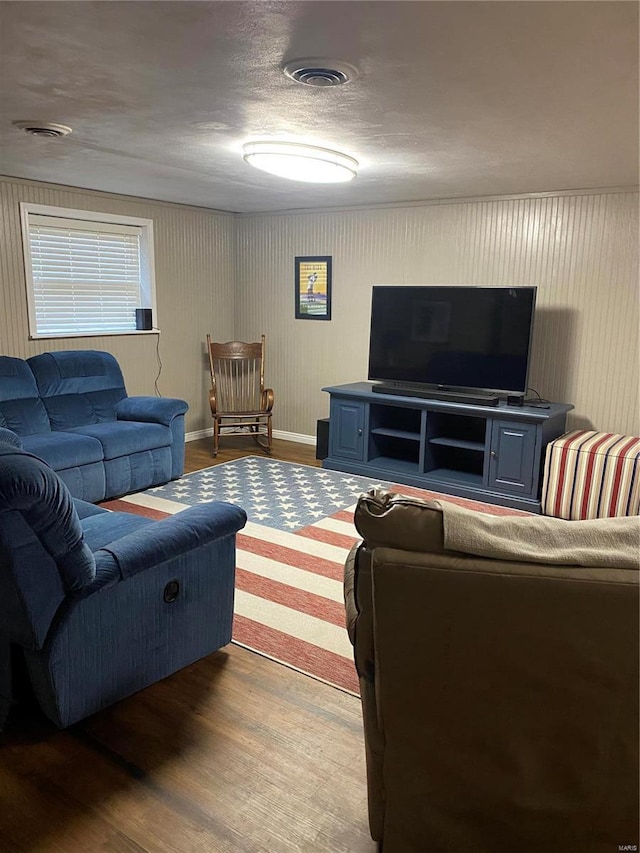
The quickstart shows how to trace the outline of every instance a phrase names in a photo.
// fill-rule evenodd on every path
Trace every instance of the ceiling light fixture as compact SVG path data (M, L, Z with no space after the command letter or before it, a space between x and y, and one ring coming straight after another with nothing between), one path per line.
M313 183L335 183L351 181L357 175L358 161L348 155L329 149L301 143L268 141L247 142L243 147L243 157L246 162L259 169L284 178Z

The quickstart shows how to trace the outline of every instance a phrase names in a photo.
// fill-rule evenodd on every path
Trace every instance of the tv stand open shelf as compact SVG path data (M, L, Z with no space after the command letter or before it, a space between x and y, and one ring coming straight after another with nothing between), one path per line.
M371 430L371 435L381 435L405 439L415 441L420 441L420 437L419 433L415 433L404 430L399 430L380 428L375 428Z
M484 452L485 448L484 444L480 442L462 440L453 438L441 437L429 439L429 443L434 444L453 447L457 447L463 449L476 450Z
M322 465L326 468L422 488L540 513L541 472L546 444L565 432L567 414L574 406L557 402L544 409L532 406L480 405L378 393L370 381L323 388L330 394L329 453Z

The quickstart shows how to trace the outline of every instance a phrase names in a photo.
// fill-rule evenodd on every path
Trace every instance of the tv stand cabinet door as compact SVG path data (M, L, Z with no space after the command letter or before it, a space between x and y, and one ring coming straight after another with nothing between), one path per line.
M331 400L330 412L329 443L329 455L334 458L358 461L364 461L364 431L365 403L357 401L335 398Z
M539 428L534 424L517 424L512 422L495 420L492 425L489 465L488 486L493 491L535 497L534 490L537 486L535 474L536 442Z

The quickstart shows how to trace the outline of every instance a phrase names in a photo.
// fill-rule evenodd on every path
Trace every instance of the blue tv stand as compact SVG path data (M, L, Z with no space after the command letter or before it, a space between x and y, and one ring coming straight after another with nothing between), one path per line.
M551 403L548 407L468 404L408 396L374 393L371 381L324 387L330 395L329 454L323 461L324 468L410 485L439 492L539 513L542 465L547 444L566 431L566 415L574 406L562 403Z

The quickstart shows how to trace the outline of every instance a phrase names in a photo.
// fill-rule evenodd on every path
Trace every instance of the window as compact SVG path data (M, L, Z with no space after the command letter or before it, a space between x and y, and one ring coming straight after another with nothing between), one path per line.
M136 333L136 308L151 308L154 319L156 315L153 258L153 228L151 220L21 203L21 210L30 330L31 337L62 337Z

